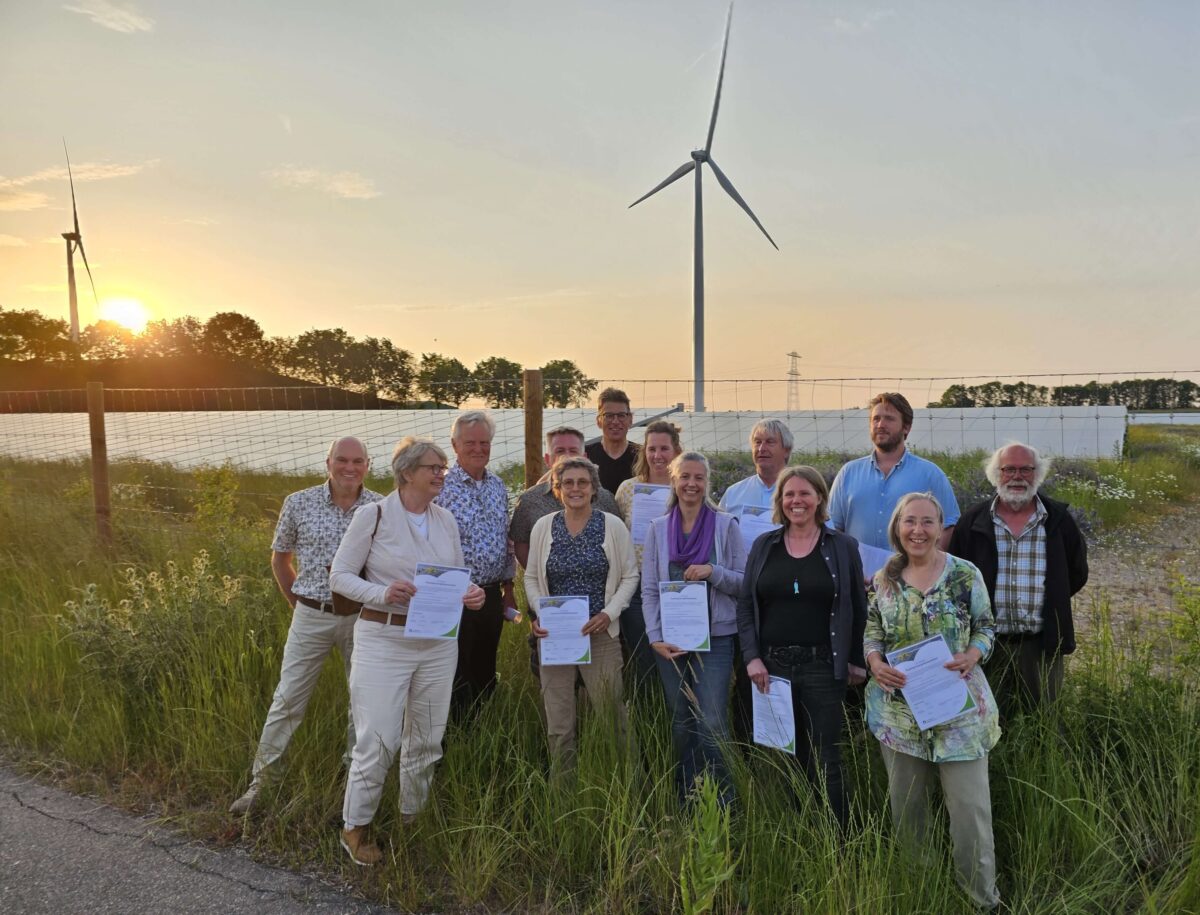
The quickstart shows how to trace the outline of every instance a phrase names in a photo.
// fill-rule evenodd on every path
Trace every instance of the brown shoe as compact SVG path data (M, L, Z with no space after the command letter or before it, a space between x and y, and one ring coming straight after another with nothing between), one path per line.
M351 829L341 829L340 844L350 856L353 862L360 866L369 866L379 863L383 856L379 848L367 838L367 826L358 826Z

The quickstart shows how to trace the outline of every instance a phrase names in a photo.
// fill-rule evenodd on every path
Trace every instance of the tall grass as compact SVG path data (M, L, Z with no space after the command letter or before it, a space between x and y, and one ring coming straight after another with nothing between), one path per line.
M230 484L278 499L296 480L232 476L179 502L191 515L157 514L152 525L123 527L115 559L96 551L87 500L59 497L47 512L49 493L69 491L82 467L10 467L0 475L0 737L7 755L142 809L152 808L201 836L218 837L240 827L244 844L274 861L337 872L371 897L410 911L633 912L695 910L762 912L961 912L969 908L955 885L946 848L932 869L909 860L891 839L883 768L876 741L852 718L844 754L861 824L843 839L787 758L755 747L731 755L737 802L725 818L710 797L685 810L675 802L668 722L657 694L635 697L631 749L618 746L606 717L583 709L578 769L572 781L550 779L537 687L529 672L523 628L506 627L500 653L501 686L476 721L450 726L430 806L412 825L400 820L394 776L388 783L375 825L387 853L384 865L365 871L349 866L335 841L343 788L340 766L347 698L340 662L330 660L278 778L265 789L260 815L242 823L223 812L245 785L255 744L276 681L288 617L266 570L270 525L267 511L227 497ZM1176 644L1155 655L1113 622L1103 602L1095 605L1089 640L1069 663L1066 694L1057 718L1029 716L1008 727L990 762L1001 890L1015 912L1192 912L1200 910L1200 682L1193 664L1200 635L1187 623L1177 627ZM1181 620L1194 619L1194 592L1181 588ZM17 484L41 474L43 489Z

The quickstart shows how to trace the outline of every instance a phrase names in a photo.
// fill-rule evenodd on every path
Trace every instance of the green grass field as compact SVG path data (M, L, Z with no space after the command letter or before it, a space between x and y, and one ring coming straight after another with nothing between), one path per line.
M430 807L413 826L401 825L392 777L375 823L388 855L384 865L365 872L351 866L337 845L346 690L338 661L329 661L280 778L265 791L260 814L245 823L224 813L246 784L252 754L277 677L289 615L267 571L270 532L281 495L309 481L217 469L194 474L143 465L114 466L116 545L112 558L96 549L85 466L0 463L0 739L5 753L24 768L159 815L200 837L239 841L270 861L337 872L373 899L419 911L662 912L712 909L719 912L963 912L969 907L954 885L946 848L932 869L906 859L892 842L879 747L852 711L845 755L863 825L842 846L783 757L766 751L734 752L738 803L728 821L709 803L681 812L674 800L667 726L658 694L635 697L636 750L622 756L603 718L584 715L577 783L550 784L536 685L529 672L523 627L507 627L501 649L502 685L475 725L450 731ZM1113 623L1103 599L1076 612L1092 615L1091 637L1071 659L1060 727L1035 716L1008 728L990 761L1001 891L1015 912L1200 912L1200 634L1200 596L1181 586L1174 644L1146 646L1133 628ZM1134 427L1125 460L1065 463L1057 492L1093 490L1089 516L1100 531L1134 523L1165 504L1187 500L1200 488L1200 437ZM979 460L949 461L956 484L966 493ZM1098 484L1116 478L1137 496L1115 498Z

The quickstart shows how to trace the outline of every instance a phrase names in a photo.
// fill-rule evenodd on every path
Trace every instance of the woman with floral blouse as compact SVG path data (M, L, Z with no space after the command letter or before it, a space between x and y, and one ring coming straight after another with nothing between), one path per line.
M943 552L937 545L945 522L941 507L931 493L912 493L901 499L891 517L888 540L897 552L875 576L875 592L870 601L863 648L872 677L866 691L866 717L869 728L879 740L888 775L891 812L898 833L921 855L927 848L928 789L936 777L940 782L949 820L958 882L977 905L989 910L999 906L989 787L987 754L1001 736L995 702L979 662L991 654L994 632L988 593L980 573L973 564ZM963 676L976 707L944 723L922 732L902 695L906 674L889 664L885 653L938 634L944 637L954 658L945 666Z

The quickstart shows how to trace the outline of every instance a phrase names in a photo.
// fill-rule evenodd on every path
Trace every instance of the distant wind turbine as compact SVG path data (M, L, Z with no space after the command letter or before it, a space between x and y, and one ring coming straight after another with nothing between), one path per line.
M70 340L76 344L80 343L80 328L75 275L73 260L74 251L78 250L83 260L97 305L98 299L94 282L86 256L81 236L68 150L64 139L64 153L66 158L71 191L74 231L61 234L66 242L70 321Z
M630 204L630 209L690 172L695 171L694 246L694 273L693 284L694 318L693 339L694 411L704 413L704 299L702 173L701 165L707 163L721 186L746 213L778 251L777 246L753 212L712 158L711 152L720 101L733 7L732 1L728 12L715 98L706 140L704 147L691 152L691 160L682 165L651 190Z

